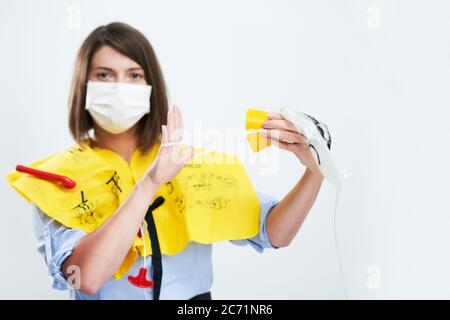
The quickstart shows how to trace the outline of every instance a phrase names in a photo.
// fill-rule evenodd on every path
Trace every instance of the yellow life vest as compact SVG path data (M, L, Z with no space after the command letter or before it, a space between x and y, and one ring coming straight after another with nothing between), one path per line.
M158 196L164 196L165 202L153 212L162 254L174 255L183 250L190 241L207 244L219 241L250 238L258 234L260 209L258 198L244 167L236 156L212 151L201 156L192 158L172 181L161 186L149 204ZM143 155L138 148L134 153L129 164L115 152L105 149L93 147L88 139L85 144L77 144L62 152L47 157L28 165L33 168L69 177L78 184L72 189L66 189L57 184L19 172L12 172L6 176L11 186L28 201L33 203L47 215L69 228L77 228L89 233L95 230L110 217L133 189L136 182L140 179L157 155L159 144ZM117 280L129 271L139 254L143 256L143 240L137 236L132 247L114 276ZM151 254L150 238L146 231L145 241L148 255Z

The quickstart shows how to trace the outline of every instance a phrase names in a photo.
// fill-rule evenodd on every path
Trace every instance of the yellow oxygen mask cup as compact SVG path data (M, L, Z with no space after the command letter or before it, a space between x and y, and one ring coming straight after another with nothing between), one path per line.
M267 138L266 136L261 134L262 130L263 132L262 124L267 118L268 112L260 110L252 109L248 109L246 113L246 125L247 139L250 145L251 149L255 152L262 150L270 146L271 142Z

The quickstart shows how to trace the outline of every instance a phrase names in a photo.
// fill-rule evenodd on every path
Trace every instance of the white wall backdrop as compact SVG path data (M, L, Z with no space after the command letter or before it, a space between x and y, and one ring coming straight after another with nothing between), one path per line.
M25 164L67 147L72 143L67 127L67 97L76 51L89 32L99 25L114 21L127 22L145 33L157 52L173 99L182 109L189 130L200 124L204 128L241 128L244 124L245 109L252 107L268 110L286 106L309 112L328 124L334 141L333 152L338 164L352 176L345 186L337 219L338 240L348 297L361 299L400 298L450 298L450 245L449 149L450 127L450 2L445 0L409 0L209 1L205 0L175 1L63 1L3 0L0 9L0 143L2 152L0 170L3 176L20 163ZM325 182L316 203L296 239L288 248L257 253L249 247L239 247L226 243L215 245L214 260L215 274L213 298L315 299L319 298L334 299L345 298L339 274L332 229L335 189ZM46 267L35 249L36 242L32 232L30 207L3 180L0 184L2 207L0 229L0 299L25 298L66 299L69 293L52 290ZM281 153L277 172L263 175L258 165L248 163L248 170L257 189L281 198L301 177L303 169L293 155Z

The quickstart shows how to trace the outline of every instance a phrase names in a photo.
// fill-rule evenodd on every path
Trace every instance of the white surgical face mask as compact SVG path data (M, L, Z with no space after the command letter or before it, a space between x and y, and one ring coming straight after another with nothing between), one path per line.
M121 133L131 128L146 114L150 112L150 96L152 87L149 85L131 84L115 82L97 82L89 81L87 85L86 103L85 108L90 114L99 126L110 133L117 134Z

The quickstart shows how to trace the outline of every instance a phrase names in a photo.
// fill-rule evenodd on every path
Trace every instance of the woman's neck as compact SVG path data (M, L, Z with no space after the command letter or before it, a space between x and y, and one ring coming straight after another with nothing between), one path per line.
M131 160L133 154L137 147L136 126L122 133L118 134L112 134L108 132L97 126L94 126L94 136L92 139L92 146L111 150L118 154L129 163Z

